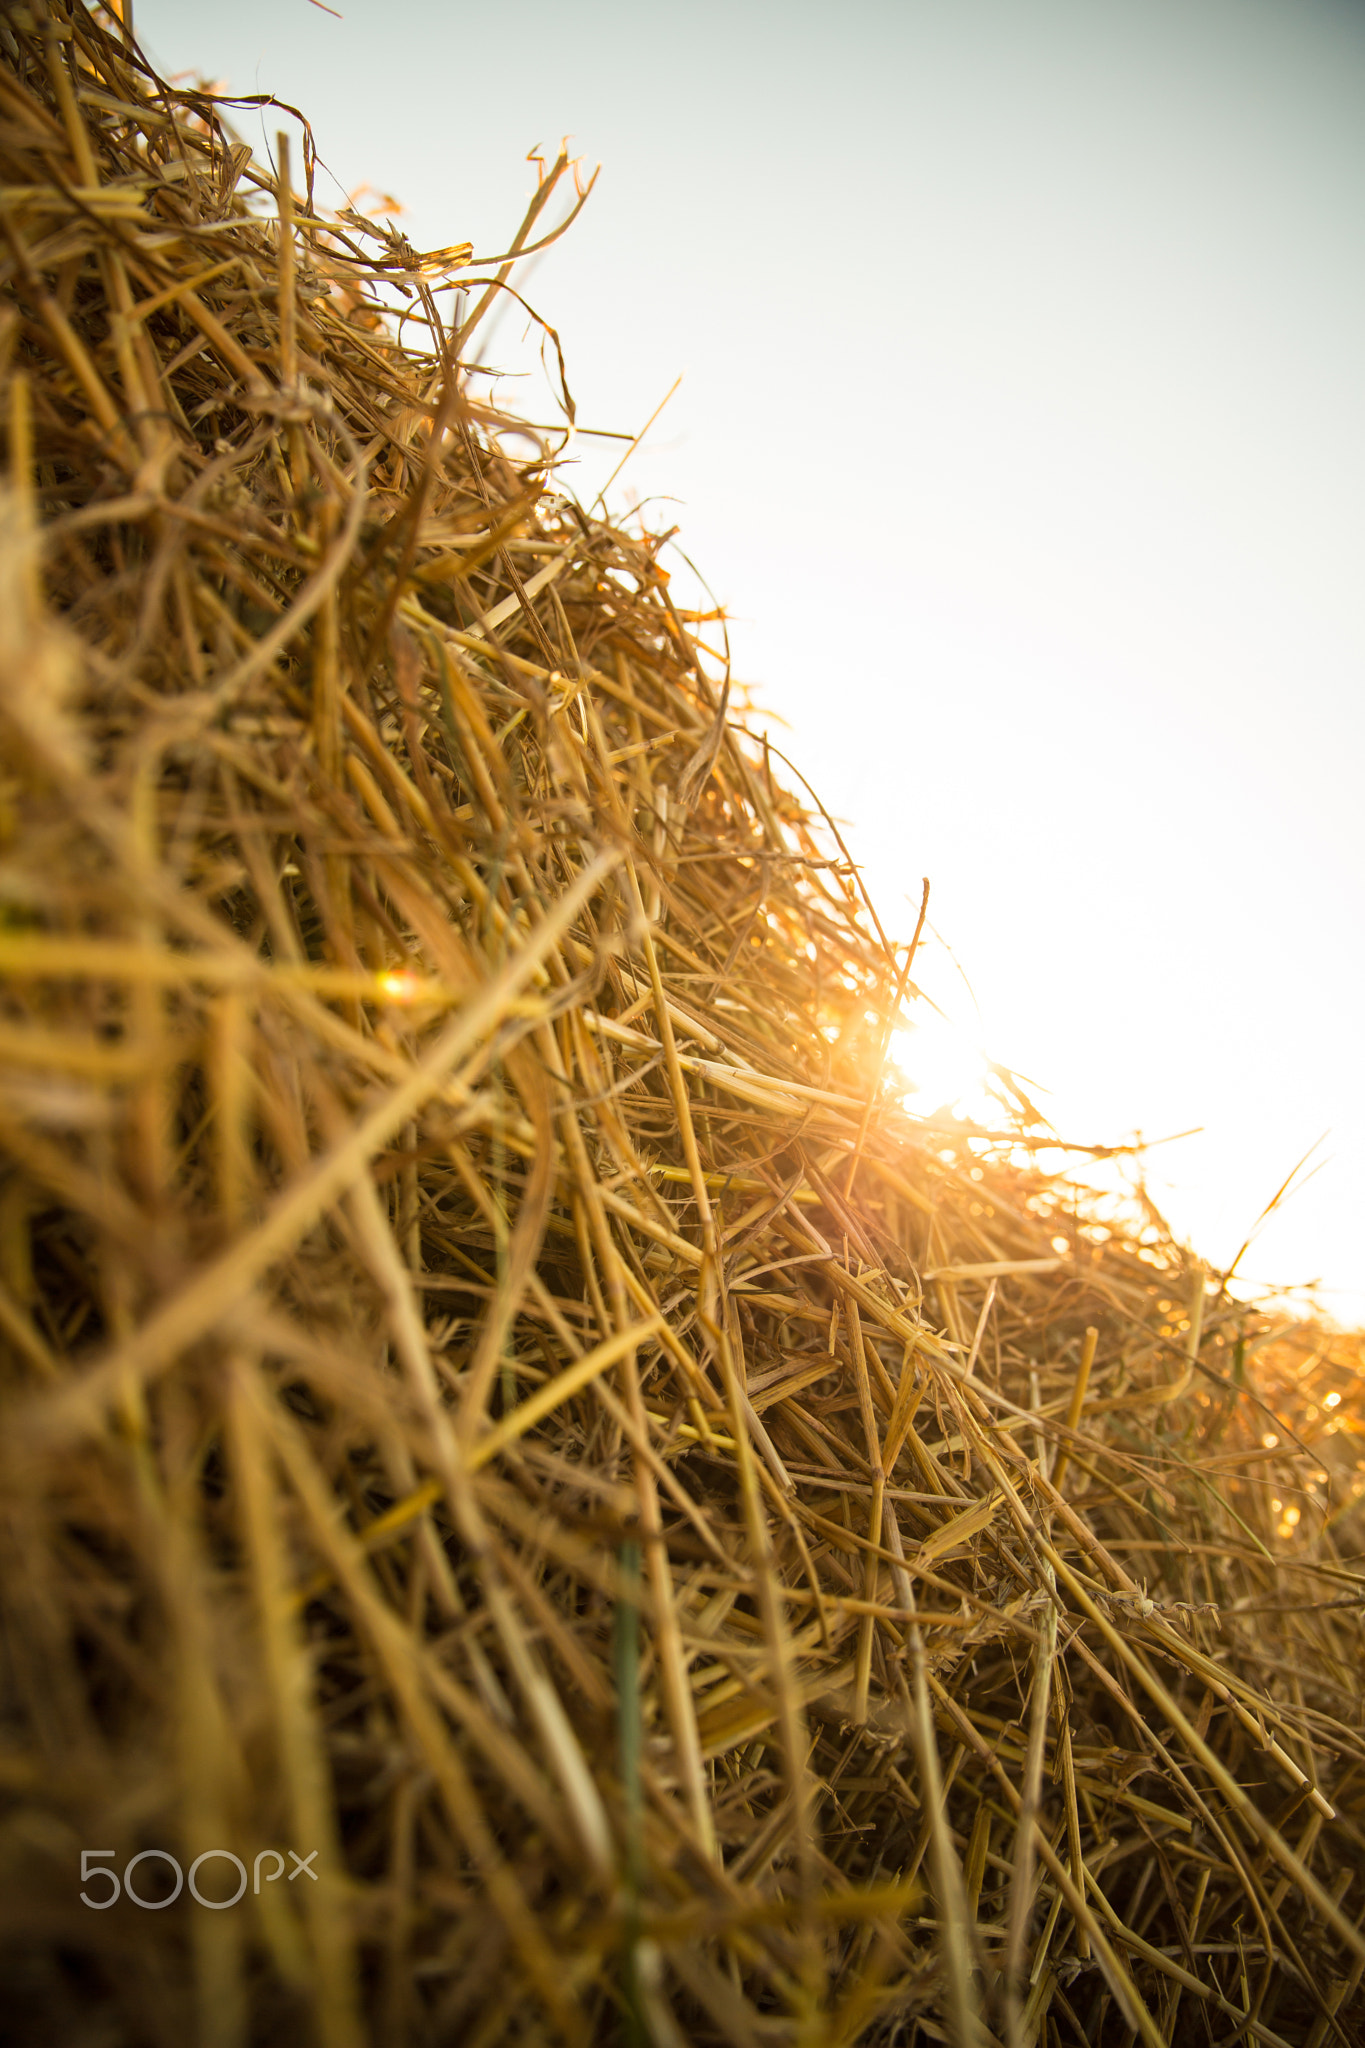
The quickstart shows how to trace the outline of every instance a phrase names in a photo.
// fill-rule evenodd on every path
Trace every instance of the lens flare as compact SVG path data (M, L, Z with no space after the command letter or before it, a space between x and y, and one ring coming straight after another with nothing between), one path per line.
M958 1028L933 1011L928 1011L914 1023L892 1033L889 1050L890 1084L895 1089L898 1076L903 1086L904 1107L915 1115L954 1113L980 1121L988 1119L993 1110L986 1089L990 1068L980 1049Z
M378 976L378 986L385 1000L392 1003L410 1004L418 1000L421 992L421 984L417 976L409 972L399 971L389 971Z

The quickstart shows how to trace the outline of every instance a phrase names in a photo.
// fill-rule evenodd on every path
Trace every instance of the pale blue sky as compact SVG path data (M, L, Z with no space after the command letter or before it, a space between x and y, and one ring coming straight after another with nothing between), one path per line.
M603 177L579 225L528 275L525 290L562 334L584 423L635 431L682 370L685 381L619 486L678 500L663 511L733 614L736 670L792 728L791 749L840 813L891 917L929 873L933 917L971 976L983 1025L940 956L930 985L994 1053L1051 1088L1054 1119L1081 1138L1206 1125L1206 1135L1152 1159L1155 1188L1212 1261L1227 1258L1294 1159L1327 1129L1330 1163L1262 1236L1247 1270L1270 1282L1326 1277L1340 1313L1365 1316L1365 1089L1359 1055L1365 891L1360 783L1365 729L1365 14L1321 0L852 0L838 9L697 0L680 9L596 0L499 8L351 0L338 22L302 0L137 0L137 27L159 60L298 102L340 182L396 192L415 240L502 248L534 182L524 153L566 135ZM518 321L495 333L494 358L525 367ZM550 418L539 374L503 394ZM597 488L604 445L580 441L582 490ZM278 121L241 118L257 147Z

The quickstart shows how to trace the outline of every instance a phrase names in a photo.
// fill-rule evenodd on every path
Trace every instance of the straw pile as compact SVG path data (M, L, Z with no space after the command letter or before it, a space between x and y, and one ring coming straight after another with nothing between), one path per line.
M0 539L0 1615L0 1967L7 2039L86 2044L791 2043L1344 2043L1362 2039L1365 1777L1358 1516L1359 1345L1242 1307L1152 1218L1102 1224L1096 1199L1032 1166L1026 1103L991 1132L907 1115L883 1067L892 1022L914 1014L913 949L888 944L832 831L736 723L650 542L563 496L548 447L480 405L460 364L488 294L447 318L466 247L425 256L354 214L331 217L249 158L206 93L170 87L74 0L37 0L0 22L0 349L9 450ZM532 247L563 165L547 176L517 247Z

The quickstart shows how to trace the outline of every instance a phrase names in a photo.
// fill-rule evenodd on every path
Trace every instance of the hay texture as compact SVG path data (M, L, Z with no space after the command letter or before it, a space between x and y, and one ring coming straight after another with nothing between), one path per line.
M565 495L552 442L493 413L460 363L506 269L499 255L460 301L467 247L425 255L354 213L334 215L251 158L208 93L159 82L124 35L69 0L37 0L0 20L0 360L8 451L0 530L0 1971L5 2038L83 2048L552 2044L904 2044L1355 2043L1362 2035L1363 1765L1357 1343L1242 1306L1150 1216L1124 1224L1028 1154L1049 1136L1002 1076L999 1130L912 1117L884 1063L891 1027L918 1014L910 946L889 943L819 806L729 712L722 670L673 601L656 542ZM517 249L556 229L564 163L547 172Z

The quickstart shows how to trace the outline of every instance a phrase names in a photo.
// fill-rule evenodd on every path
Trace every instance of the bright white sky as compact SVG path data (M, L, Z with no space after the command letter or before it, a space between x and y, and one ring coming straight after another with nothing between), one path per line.
M1322 0L786 0L574 0L488 8L436 0L344 0L340 22L302 0L136 0L138 30L157 60L300 104L340 184L396 193L414 241L503 249L535 180L524 153L566 135L602 180L578 226L524 276L523 290L561 332L583 424L636 431L681 371L685 382L617 487L676 500L656 508L732 612L736 673L791 730L785 743L850 830L887 920L908 935L922 874L932 877L931 917L969 976L980 1015L940 948L922 955L923 980L973 1039L1039 1083L1059 1129L1095 1141L1205 1127L1149 1161L1152 1192L1213 1265L1228 1260L1297 1158L1325 1134L1322 1169L1265 1227L1242 1271L1275 1285L1323 1278L1328 1309L1365 1321L1365 1094L1358 1021L1365 1006L1365 746L1365 14ZM590 498L617 450L581 439L578 489ZM553 417L540 372L502 395L531 418ZM519 320L503 321L490 359L524 365ZM270 111L239 122L259 150L280 123Z

